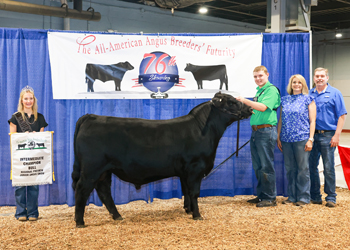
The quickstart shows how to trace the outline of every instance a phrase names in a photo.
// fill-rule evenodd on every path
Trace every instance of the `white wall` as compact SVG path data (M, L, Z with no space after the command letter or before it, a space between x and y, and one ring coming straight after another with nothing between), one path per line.
M241 33L259 33L264 31L265 27L261 26L226 20L218 18L212 18L204 15L183 13L176 10L173 16L170 10L161 8L112 0L91 0L91 6L95 11L100 13L102 17L99 22L70 19L70 30L76 30L99 31L106 31L110 29L120 32L128 32L137 33L141 31L145 33ZM63 29L63 18L60 18L12 12L0 10L0 27L40 29ZM59 0L19 0L22 2L59 7L61 4ZM83 1L83 10L87 10L90 6L90 1ZM69 2L69 8L73 8L73 3Z
M312 55L313 60L312 64L313 66L313 70L318 67L323 67L328 69L330 78L329 83L334 87L338 89L342 92L345 101L346 107L348 112L350 112L350 30L343 30L343 37L340 39L335 39L335 32L323 32L317 33L313 35L313 57ZM350 116L348 116L345 124L344 129L350 130Z

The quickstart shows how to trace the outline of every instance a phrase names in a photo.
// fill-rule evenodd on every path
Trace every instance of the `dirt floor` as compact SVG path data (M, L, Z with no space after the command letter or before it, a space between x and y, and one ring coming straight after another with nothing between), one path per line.
M245 201L253 196L217 197L199 198L199 207L204 220L200 221L194 221L191 215L187 215L183 209L183 200L176 199L166 200L155 200L151 205L143 201L138 201L116 207L125 220L119 221L113 221L105 208L91 205L86 208L85 217L86 228L76 228L74 220L74 208L66 205L43 207L39 207L40 216L37 222L21 222L14 219L15 207L0 207L0 249L147 249L350 249L350 191L346 189L337 189L337 207L329 208L324 205L309 205L298 207L291 204L286 205L280 204L285 197L278 197L278 203L277 207L257 208Z

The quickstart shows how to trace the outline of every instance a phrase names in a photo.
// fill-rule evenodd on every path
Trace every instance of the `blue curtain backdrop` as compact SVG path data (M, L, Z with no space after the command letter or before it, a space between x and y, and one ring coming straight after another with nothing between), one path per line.
M0 64L1 72L0 76L1 102L0 117L1 121L0 146L0 206L15 205L14 193L10 179L10 166L9 131L8 120L16 110L20 91L24 86L29 85L34 88L39 107L39 112L44 115L49 125L46 130L54 131L54 168L56 180L52 185L40 186L39 205L63 204L74 205L74 195L71 185L71 175L74 158L73 151L73 136L76 122L79 117L87 113L123 117L133 117L149 119L169 119L187 114L194 107L208 99L176 99L154 100L53 100L52 91L50 66L47 41L47 30L33 30L0 28L0 47L1 55ZM286 87L290 76L297 73L303 75L309 82L309 34L305 33L289 34L263 34L263 42L262 65L266 66L270 73L270 81L280 89L282 96L286 95ZM201 191L201 196L221 196L250 195L255 193L256 179L252 168L249 144L239 152L239 157L233 157L229 160L217 171L202 182ZM124 204L134 200L140 200L151 201L155 198L167 199L182 196L179 178L170 178L145 185L138 191L130 184L113 177L112 188L112 194L116 204ZM236 150L237 122L229 127L220 141L215 162L215 167ZM286 182L282 155L276 147L275 152L275 165L277 176L277 194L286 196ZM240 146L249 140L251 132L248 119L240 122ZM98 205L102 205L95 192L90 197L89 202ZM204 34L208 35L244 35L242 34Z

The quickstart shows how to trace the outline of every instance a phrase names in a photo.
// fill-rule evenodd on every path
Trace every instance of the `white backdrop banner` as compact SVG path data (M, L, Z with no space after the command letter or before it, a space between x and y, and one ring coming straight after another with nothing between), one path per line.
M52 167L52 132L37 132L35 133L14 133L10 135L11 147L11 155L12 177L12 186L26 186L37 185L52 184L52 178L53 174Z
M262 35L212 36L183 36L169 35L163 36L80 33L48 32L48 39L54 99L138 99L161 98L212 98L216 92L220 91L236 96L254 97L256 90L256 85L253 78L253 69L261 64L262 50Z

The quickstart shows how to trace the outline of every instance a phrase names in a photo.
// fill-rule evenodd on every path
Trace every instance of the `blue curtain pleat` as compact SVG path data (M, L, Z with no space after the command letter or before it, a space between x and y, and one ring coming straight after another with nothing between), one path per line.
M33 30L0 28L0 49L1 53L0 68L0 85L2 105L0 112L2 131L0 135L1 140L0 161L0 206L15 205L14 192L10 179L10 170L9 127L7 121L17 109L19 94L22 88L28 85L34 88L39 107L39 112L43 114L49 124L47 130L54 131L54 170L56 181L51 185L40 186L39 205L63 204L74 205L74 192L71 186L72 182L71 175L74 159L73 146L73 139L75 124L79 117L87 113L121 117L133 117L149 119L169 119L185 115L194 107L209 99L119 100L54 100L52 93L51 75L47 41L47 30ZM263 34L263 42L262 65L266 66L270 73L270 81L280 89L282 96L287 94L286 89L289 77L294 74L302 74L309 82L309 34L304 33L296 34ZM249 143L239 153L238 157L234 156L201 182L201 196L227 196L255 194L256 180L251 161ZM175 177L162 180L142 186L141 190L136 190L134 185L121 181L113 175L112 184L112 195L116 204L123 204L136 200L151 201L155 198L163 199L178 198L182 197L180 178ZM215 161L215 167L236 150L237 136L237 121L226 130L219 144ZM275 163L278 195L287 195L287 183L284 170L282 155L276 146ZM250 139L251 130L248 119L240 122L239 141L240 146ZM88 202L98 205L102 205L95 191L91 195ZM242 34L194 34L198 35L244 35ZM193 34L175 34L179 35L195 35Z

